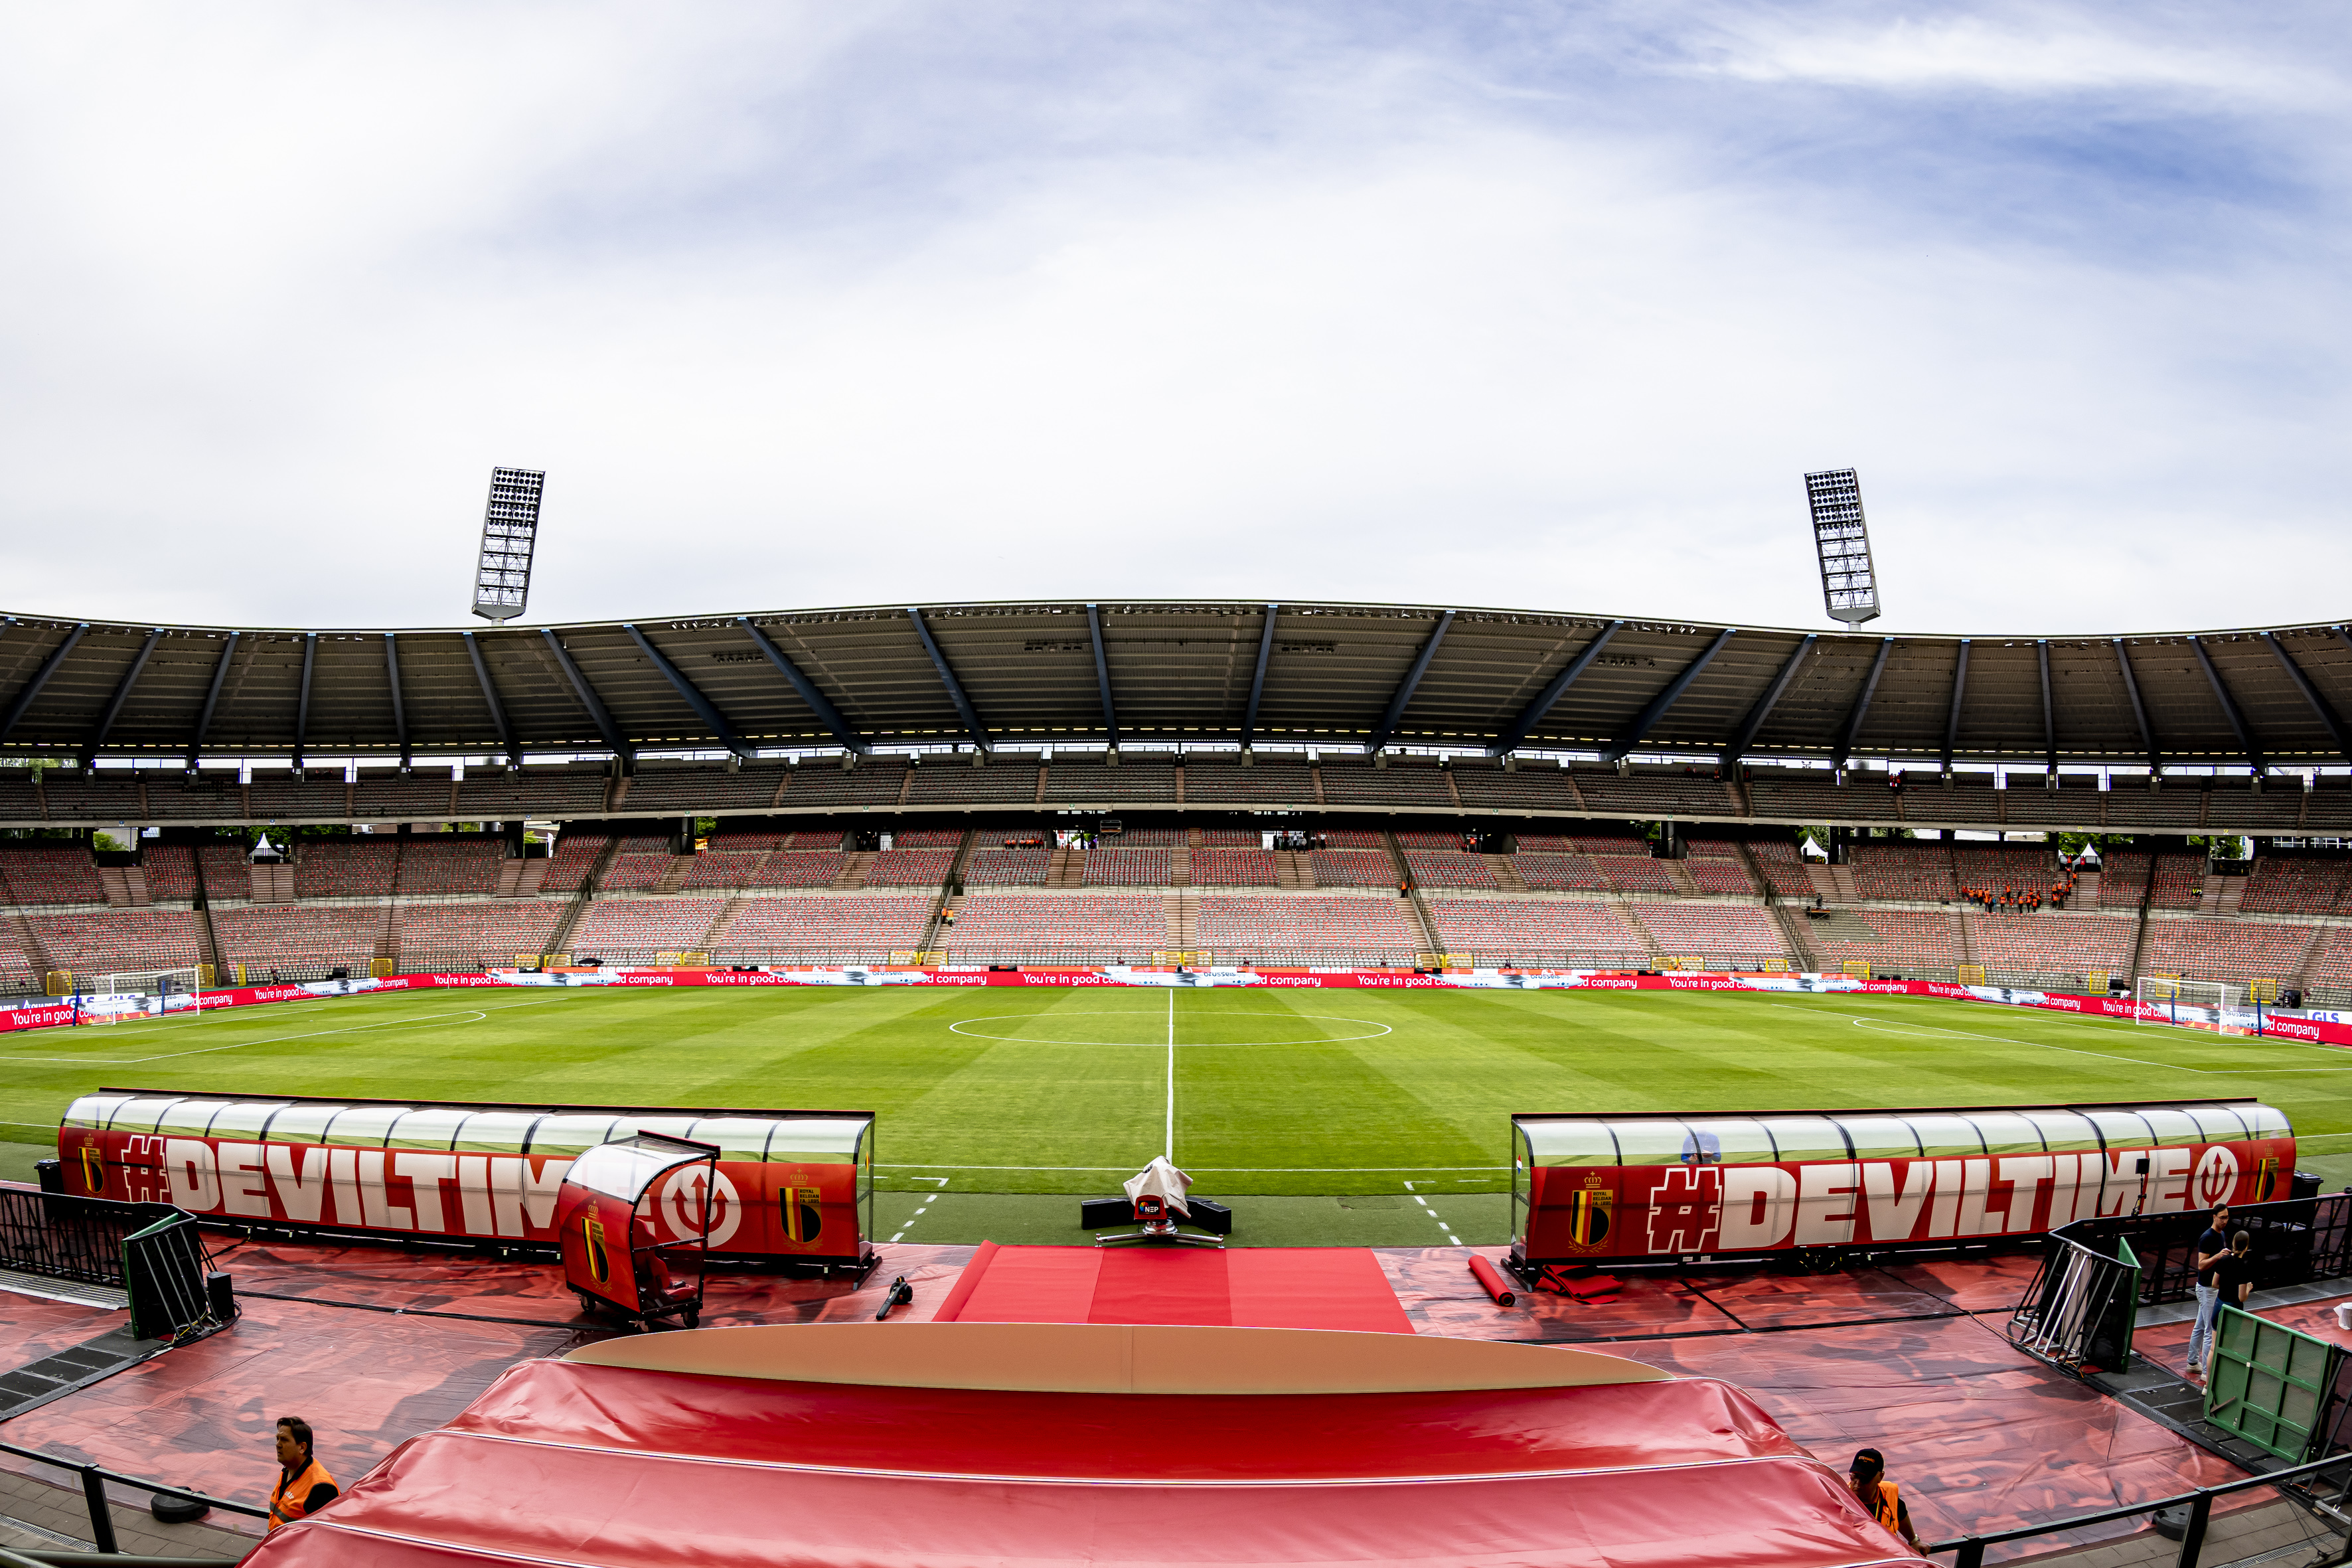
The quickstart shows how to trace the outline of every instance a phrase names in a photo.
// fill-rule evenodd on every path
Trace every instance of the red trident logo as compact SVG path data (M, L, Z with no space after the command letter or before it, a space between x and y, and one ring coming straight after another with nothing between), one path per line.
M2194 1168L2193 1185L2199 1208L2210 1208L2227 1201L2235 1190L2239 1171L2238 1162L2231 1150L2219 1144L2208 1148Z
M1667 1166L1663 1183L1652 1189L1648 1249L1652 1254L1708 1252L1719 1229L1721 1203L1721 1170L1717 1166Z

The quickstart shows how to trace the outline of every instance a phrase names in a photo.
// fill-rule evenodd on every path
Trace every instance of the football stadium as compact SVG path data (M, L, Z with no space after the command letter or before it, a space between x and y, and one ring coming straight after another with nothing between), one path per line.
M420 1562L1272 1561L1323 1556L1584 1562L2235 1561L2339 1540L2352 1291L2352 637L2329 626L2086 638L1887 637L1410 605L1099 602L933 605L439 631L176 627L15 617L0 639L6 1005L7 1486L34 1561L78 1545L198 1562ZM334 1500L255 1545L247 1454L289 1402L334 1409ZM2252 1294L2219 1315L2209 1373L2189 1363L2200 1232L2218 1203L2252 1230ZM1882 1453L1905 1513L1874 1516L1842 1473L1853 1448ZM1486 1505L1418 1502L1433 1479L1481 1486ZM1267 1448L1265 1422L1359 1436Z

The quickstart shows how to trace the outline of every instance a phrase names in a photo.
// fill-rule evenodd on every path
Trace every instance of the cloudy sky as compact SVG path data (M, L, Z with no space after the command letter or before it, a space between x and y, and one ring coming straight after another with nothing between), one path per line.
M1032 595L1398 599L1821 626L1800 475L1832 465L1860 469L1893 631L2117 631L2313 620L2348 612L2347 34L2341 7L1612 4L762 4L10 7L0 19L0 518L8 611L192 622L411 626L461 621L488 468L504 462L550 470L535 620Z

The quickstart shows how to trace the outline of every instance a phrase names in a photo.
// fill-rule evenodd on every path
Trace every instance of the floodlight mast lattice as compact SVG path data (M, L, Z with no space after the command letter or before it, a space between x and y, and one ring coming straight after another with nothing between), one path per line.
M520 615L526 606L545 472L499 467L493 469L482 534L472 607L474 615L498 623Z
M1809 473L1804 476L1828 616L1853 626L1878 616L1882 612L1855 469L1846 468Z

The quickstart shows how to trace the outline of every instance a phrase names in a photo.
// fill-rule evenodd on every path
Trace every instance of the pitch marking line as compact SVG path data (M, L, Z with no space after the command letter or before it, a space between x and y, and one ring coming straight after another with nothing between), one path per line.
M1285 1039L1220 1042L1181 1042L1174 1039L1173 991L1170 992L1166 1049L1234 1048L1324 1045L1381 1037L1393 1033L1393 1026L1375 1021L1333 1016L1288 1013L1215 1013L1217 1018L1259 1016L1339 1022L1362 1026L1371 1032L1358 1035L1328 1036ZM1119 1011L1058 1012L990 1016L958 1020L949 1025L949 1031L967 1037L1007 1043L1116 1048L1162 1048L1162 1041L1115 1041L1060 1039L1024 1036L991 1034L965 1026L988 1022L1030 1022L1040 1018L1087 1016L1140 1017L1147 1015Z
M507 1005L499 1007L383 1020L341 1028L250 1040L187 1051L165 1053L132 1058L67 1058L20 1056L0 1056L0 1060L59 1065L141 1065L153 1061L215 1053L268 1044L422 1025L451 1026L435 1020L486 1021L488 1013L545 1005L543 1001Z
M1406 1170L1447 1172L1486 1172L1511 1170L1508 1164L1456 1167L1410 1166L1398 1167L1190 1167L1202 1173L1390 1173ZM1065 1173L1093 1173L1131 1171L1132 1166L1101 1167L1047 1167L1019 1165L984 1165L950 1163L876 1163L877 1169Z
M1881 1020L1855 1017L1852 1020L1857 1027L1910 1037L1928 1038L1930 1034L1974 1038L2088 1056L2205 1076L2237 1077L2352 1073L2352 1067L2326 1068L2227 1068L2209 1069L2126 1057L1971 1031L1914 1023L1907 1026ZM2310 1047L2301 1042L2279 1042L2289 1048L2335 1049L2328 1047Z

